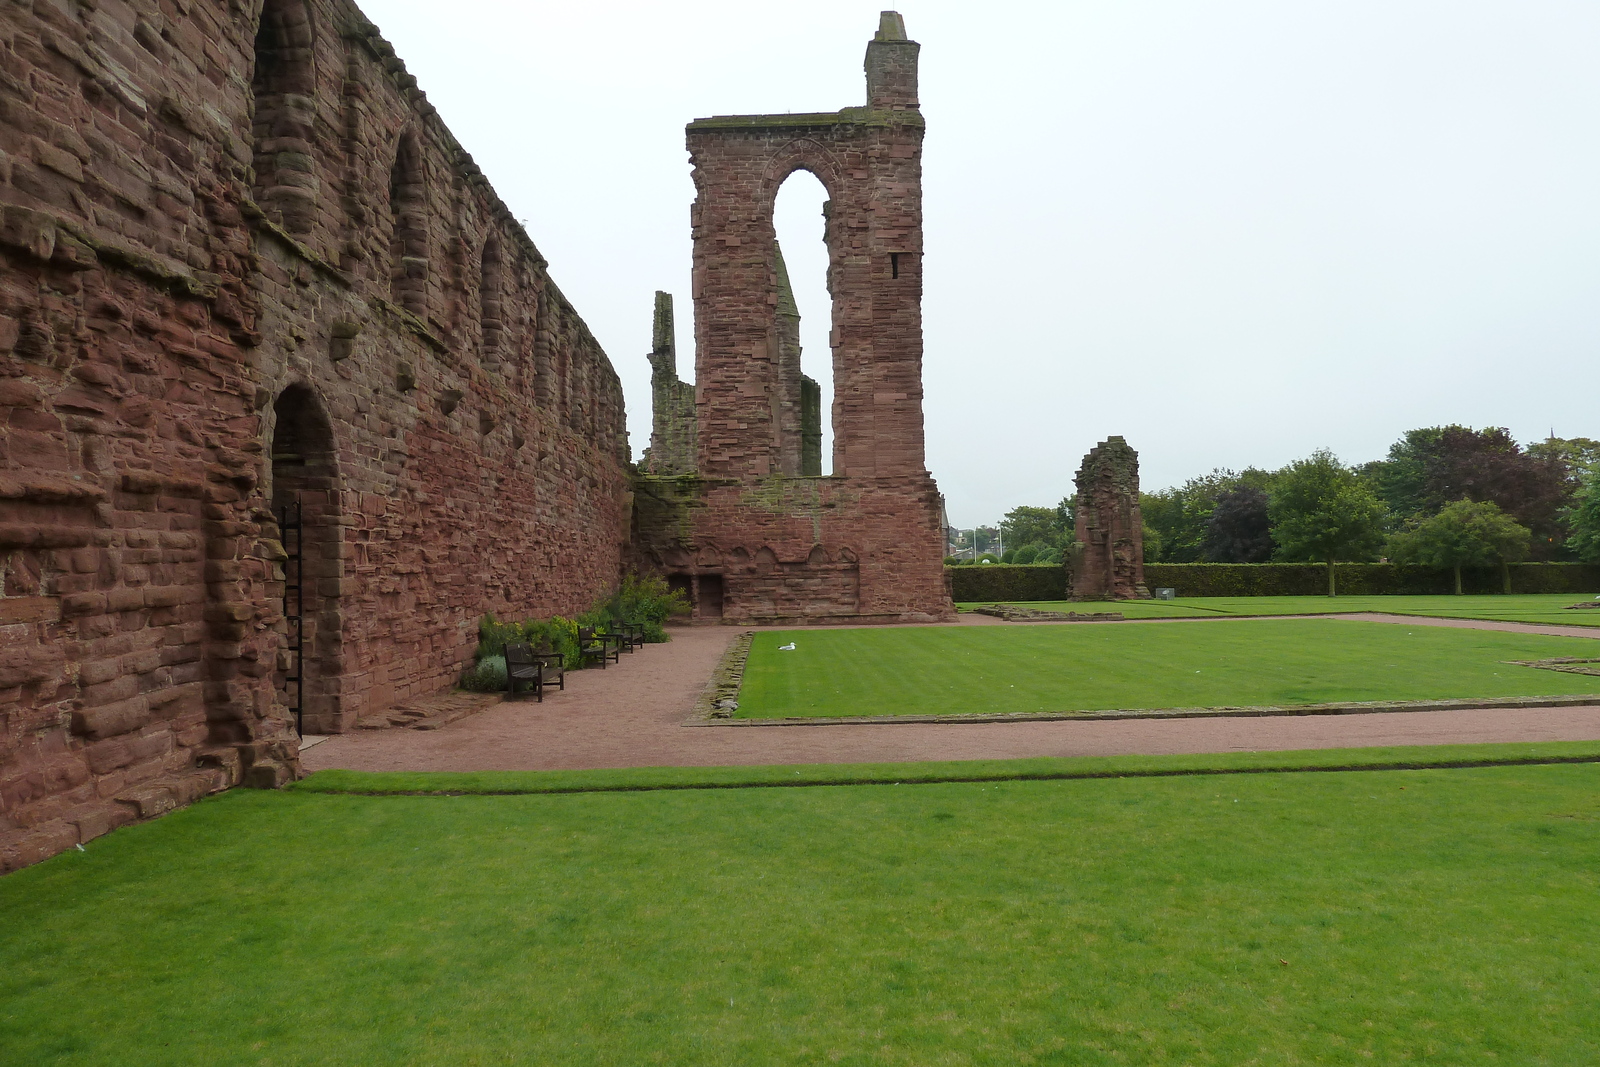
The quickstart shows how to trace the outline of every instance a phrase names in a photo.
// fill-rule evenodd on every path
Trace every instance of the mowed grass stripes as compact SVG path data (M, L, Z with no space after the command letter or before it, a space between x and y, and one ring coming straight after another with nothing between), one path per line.
M1600 656L1600 643L1590 639L1325 619L1165 623L892 628L762 632L755 637L739 698L739 717L790 717L1091 711L1363 701L1558 696L1600 692L1600 679L1511 665L1510 660Z
M492 1064L871 1065L1430 1063L1590 1064L1600 1060L1600 867L1600 765L1475 769L508 796L374 797L234 791L0 879L0 1060L32 1067L153 1067L173 1064L330 1065Z

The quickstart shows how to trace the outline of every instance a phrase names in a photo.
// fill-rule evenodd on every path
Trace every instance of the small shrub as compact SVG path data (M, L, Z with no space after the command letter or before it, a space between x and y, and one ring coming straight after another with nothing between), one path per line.
M558 652L562 654L564 667L575 670L580 664L577 633L579 624L575 621L556 616L548 620L527 620L522 625L522 636L535 652Z
M522 624L498 622L491 612L481 618L479 626L480 641L475 651L475 658L480 661L491 656L502 655L507 642L522 639Z
M506 690L508 678L505 658L503 654L496 654L480 658L477 663L463 674L460 682L461 688L474 692L500 692Z
M665 621L673 615L689 613L690 605L684 591L671 588L663 576L627 574L615 593L603 600L578 620L584 625L605 626L614 623L633 623L643 627L646 642L659 643L669 640L664 628Z

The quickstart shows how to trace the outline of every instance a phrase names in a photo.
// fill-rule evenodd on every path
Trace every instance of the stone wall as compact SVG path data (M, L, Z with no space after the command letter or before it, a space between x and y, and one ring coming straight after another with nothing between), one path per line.
M304 711L307 732L347 729L359 716L450 684L471 651L480 614L576 613L617 579L627 536L627 450L620 385L606 357L547 274L546 263L375 30L351 4L331 0L9 4L0 9L0 588L0 872L28 863L131 821L240 782L273 786L297 773L283 610L284 553L275 507L298 500L305 518Z
M869 104L832 113L718 117L693 121L686 130L698 195L693 208L697 453L694 475L639 480L636 495L639 557L691 591L697 616L739 621L860 621L944 618L953 611L944 587L939 496L924 459L921 369L921 146L924 126L916 95L917 43L907 40L899 15L886 12L865 61ZM833 295L834 451L831 477L812 476L806 445L820 437L820 403L815 431L805 426L807 396L798 367L797 316L785 302L786 278L772 223L775 196L784 179L800 168L813 172L828 191L829 292Z
M1148 599L1150 595L1145 585L1137 452L1121 436L1112 436L1089 451L1076 475L1075 538L1082 550L1072 570L1072 600Z

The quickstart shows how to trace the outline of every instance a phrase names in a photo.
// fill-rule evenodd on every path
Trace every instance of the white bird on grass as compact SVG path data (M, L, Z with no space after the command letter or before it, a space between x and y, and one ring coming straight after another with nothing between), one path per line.
M796 649L796 644L792 642L786 645L779 646L779 651L790 651Z

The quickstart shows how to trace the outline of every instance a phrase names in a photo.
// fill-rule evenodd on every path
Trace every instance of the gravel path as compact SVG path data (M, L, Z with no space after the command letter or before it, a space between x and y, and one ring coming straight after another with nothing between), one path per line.
M681 726L727 645L741 631L728 627L675 628L671 643L643 647L608 669L569 673L567 691L549 694L542 705L528 700L501 704L435 731L406 730L363 731L332 737L301 753L306 769L449 771L916 761L1129 754L1192 753L1486 742L1600 739L1600 707L1515 710L1458 710L1394 714L1134 721L863 725L745 729L685 728ZM1600 638L1598 629L1366 614L1343 617L1371 621L1517 631ZM987 617L962 616L974 625L1053 625L1046 623L1007 624Z
M610 668L569 673L566 693L551 693L540 705L530 701L501 704L435 731L387 729L334 736L301 754L307 769L348 768L363 771L468 771L601 768L613 766L698 766L1015 758L1179 752L1227 752L1507 741L1593 741L1600 738L1600 707L1517 710L1460 710L1273 718L1208 718L1201 720L1052 721L969 725L790 726L780 729L687 729L680 725L737 630L732 627L684 627L665 645L647 645ZM1600 638L1600 629L1362 613L1354 619ZM986 616L961 616L972 625L1055 625L1001 622Z

